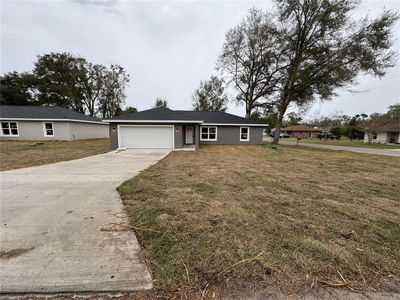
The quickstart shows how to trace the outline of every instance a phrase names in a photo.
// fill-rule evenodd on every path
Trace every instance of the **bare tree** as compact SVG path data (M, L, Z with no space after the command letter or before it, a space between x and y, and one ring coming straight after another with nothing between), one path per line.
M276 85L281 78L280 69L284 67L280 64L281 50L278 45L282 43L280 34L275 27L271 18L268 14L264 14L261 10L253 8L245 19L237 26L226 33L226 39L221 54L218 59L217 68L225 74L238 92L235 99L240 103L244 103L246 111L246 118L251 118L252 112L260 108L267 108L262 98L267 94L272 94L277 91Z
M387 68L394 66L396 54L391 48L393 41L391 30L398 18L398 14L390 11L385 11L372 21L367 18L357 22L351 19L352 11L358 6L358 0L275 0L276 8L273 15L253 9L241 24L228 32L222 53L219 59L219 65L230 77L239 91L237 99L246 103L246 116L251 115L251 111L259 106L274 104L278 112L275 143L279 142L279 135L283 119L289 106L294 105L300 108L307 108L316 100L329 100L335 95L337 89L343 89L355 84L357 75L363 72L379 77L384 76Z

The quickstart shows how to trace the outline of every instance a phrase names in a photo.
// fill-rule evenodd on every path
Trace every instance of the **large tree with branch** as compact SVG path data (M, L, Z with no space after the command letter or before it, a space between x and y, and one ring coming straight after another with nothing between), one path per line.
M347 88L357 83L355 78L361 73L367 73L379 77L385 76L386 69L393 66L397 55L391 48L393 41L390 30L398 19L398 14L390 11L384 11L377 17L371 20L367 18L357 21L352 20L350 16L359 3L355 0L275 0L276 8L272 16L260 10L251 10L248 17L239 26L228 32L221 57L227 60L222 62L224 72L236 83L237 78L248 78L241 87L239 96L252 94L255 79L261 94L257 100L257 105L274 104L278 112L275 141L277 144L283 119L288 107L292 105L302 108L308 107L316 100L329 100L335 95L337 90ZM255 73L244 72L237 77L233 71L238 62L244 61L243 65L249 66L262 60L264 65L259 67ZM243 46L243 36L260 44L264 41L262 54L253 50L253 46ZM240 44L245 49L230 56L230 45ZM253 58L249 59L249 54L256 54ZM251 113L246 108L246 116ZM269 20L262 22L253 20ZM268 87L260 90L264 86Z
M228 31L222 52L218 59L217 68L225 74L229 79L228 83L232 84L237 91L236 100L240 103L244 103L246 110L246 118L251 118L253 113L256 114L260 111L268 107L265 103L264 99L265 95L277 92L276 85L279 80L281 75L280 70L283 66L279 64L280 58L282 54L280 50L277 46L283 42L279 33L274 25L272 16L265 14L260 10L253 8L248 15L239 25Z

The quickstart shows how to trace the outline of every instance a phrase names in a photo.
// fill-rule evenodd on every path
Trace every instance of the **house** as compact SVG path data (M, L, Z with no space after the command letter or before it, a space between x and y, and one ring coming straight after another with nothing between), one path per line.
M373 133L372 142L375 143L400 143L400 122L395 122L397 123L393 123L382 126L382 128L374 134ZM368 133L364 133L364 142L368 142Z
M121 115L104 121L109 123L111 144L113 148L159 148L176 149L191 148L195 149L202 144L261 144L263 130L267 126L264 124L258 124L253 121L234 115L222 112L203 112L193 111L173 110L166 108L156 108L139 112Z
M85 139L108 138L108 126L99 119L82 114L65 108L54 106L0 106L0 115L1 127L0 140L63 140L67 141Z
M289 126L281 129L281 133L285 133L291 136L291 137L300 138L315 138L322 134L322 130L318 128L315 128L305 125L302 124L300 125Z

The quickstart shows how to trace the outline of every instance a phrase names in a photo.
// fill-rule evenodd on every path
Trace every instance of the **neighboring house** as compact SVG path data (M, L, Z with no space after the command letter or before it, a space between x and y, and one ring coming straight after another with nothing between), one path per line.
M104 138L109 138L107 124L102 123L100 119L81 114L74 111L59 107L39 106L0 106L0 112L1 130L0 139L5 140L64 140L68 141L73 140Z
M266 126L265 124L258 124L253 121L234 115L222 112L205 112L174 110L166 108L157 108L134 113L126 114L103 121L109 123L111 144L113 148L167 148L171 149L196 148L201 144L262 144L262 133Z
M292 126L289 126L281 129L281 133L285 133L291 136L291 137L300 138L315 138L322 134L322 130L318 128L314 128L306 125L296 125Z
M375 143L400 143L400 122L396 123L390 124L389 125L383 126L381 130L375 134L373 134L372 142ZM368 135L369 134L365 133L364 138L364 142L368 142Z

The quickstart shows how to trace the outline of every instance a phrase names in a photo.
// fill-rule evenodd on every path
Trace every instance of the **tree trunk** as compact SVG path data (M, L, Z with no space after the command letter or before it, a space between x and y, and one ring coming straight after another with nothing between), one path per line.
M250 119L251 117L251 110L252 110L249 102L246 101L246 113L245 117L246 119Z
M284 113L285 112L279 111L277 120L276 125L274 137L273 142L273 144L279 144L280 131L281 129Z

